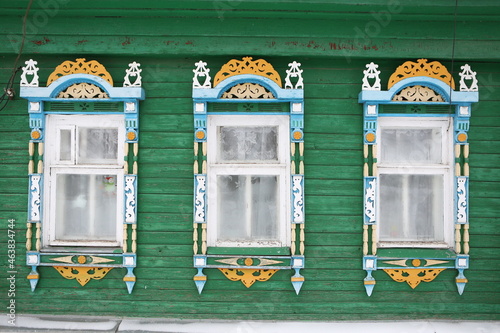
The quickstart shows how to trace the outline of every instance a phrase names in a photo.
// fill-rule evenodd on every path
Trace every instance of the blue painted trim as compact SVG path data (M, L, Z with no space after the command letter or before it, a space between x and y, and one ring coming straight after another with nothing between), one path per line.
M385 91L364 90L360 92L358 99L359 103L402 104L425 104L440 105L477 102L479 100L479 96L478 92L467 92L455 91L448 85L441 80L424 76L418 76L416 77L406 78L393 85L389 90ZM419 85L426 86L434 90L438 93L442 95L447 102L393 102L392 99L400 90L412 85Z
M378 184L378 177L376 176L367 176L369 177L364 177L364 186L363 190L364 198L364 209L363 214L364 224L367 225L376 225L377 223L378 216L377 215L377 206ZM366 206L368 202L373 204L373 208L375 217L374 218L375 220L371 222L369 217L366 213L367 206ZM372 200L368 201L367 194L367 189L369 189L370 187L373 192L374 192L374 200ZM374 180L373 187L370 186L370 182L373 182Z
M441 114L435 113L416 114L398 113L392 113L390 114L379 114L378 118L379 117L396 117L417 118L440 118L438 117L445 118L455 118L455 114L453 113L439 113Z
M127 100L132 101L138 99L142 101L145 97L144 89L140 87L114 87L105 80L98 76L87 74L69 74L61 77L54 81L47 87L20 87L20 97L30 99L30 101L49 101L53 100L62 101L68 100L71 101L75 101L75 99L57 99L55 98L59 92L76 83L84 82L94 84L105 90L109 97L107 100L119 100L123 101ZM93 101L89 99L81 99L87 101ZM103 101L102 99L98 99L98 101Z
M202 88L193 88L192 95L194 102L235 102L239 103L246 102L265 102L269 103L271 101L281 102L290 101L301 101L303 98L303 89L284 89L280 87L272 80L266 77L253 74L243 74L232 76L222 81L215 87L210 89ZM260 84L273 93L276 98L272 100L267 99L265 100L254 99L242 100L232 100L220 99L223 93L233 86L240 83L247 83L247 82Z
M241 112L227 111L223 111L221 112L208 112L209 115L249 115L253 116L268 115L279 115L290 116L290 112Z

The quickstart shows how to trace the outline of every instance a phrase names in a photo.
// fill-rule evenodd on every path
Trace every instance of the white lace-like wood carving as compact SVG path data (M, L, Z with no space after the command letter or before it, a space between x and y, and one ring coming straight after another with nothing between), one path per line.
M104 99L109 98L106 92L97 86L89 83L81 82L83 83L77 83L70 86L65 90L61 92L57 95L57 98L61 98L84 99Z
M125 176L125 186L124 190L125 196L125 223L136 223L136 194L135 181L136 177L132 176Z
M41 176L37 175L32 175L31 178L30 191L31 197L30 208L30 220L33 221L40 221L40 208L41 202L40 193L40 184Z
M192 71L194 72L193 83L193 88L211 88L211 78L209 74L210 70L210 69L206 68L207 63L202 61L200 61L194 64L198 67ZM200 81L203 77L204 81Z
M124 80L123 87L140 87L142 84L141 80L142 80L141 74L142 70L143 69L139 69L140 63L138 63L134 61L134 62L129 64L129 69L126 69L126 76L125 74ZM135 77L135 79L133 82L129 82L131 77Z
M272 93L268 91L265 87L255 83L241 83L234 86L230 89L228 91L224 92L221 98L226 99L271 99L275 98Z
M367 69L363 71L364 76L362 82L362 90L377 90L377 91L381 90L381 84L379 76L380 72L378 69L377 71L378 65L372 62L371 63L366 65ZM369 79L374 80L373 85L371 85Z
M467 223L467 200L466 181L466 177L458 177L457 180L457 223Z
M194 221L197 222L205 222L205 203L206 183L206 179L205 175L196 175L196 180L195 204Z
M462 72L458 74L461 78L459 83L460 85L460 91L478 91L478 82L476 78L476 72L473 72L468 64L463 65L465 66L461 66ZM470 87L466 84L465 80L471 80Z
M442 96L433 90L425 86L415 85L416 86L411 86L401 90L400 92L393 97L393 101L418 102L443 102L445 101Z
M368 223L373 223L377 220L375 220L376 215L375 204L375 197L376 179L371 179L373 180L368 181L368 186L366 187L365 194L365 214L368 219Z
M38 73L39 68L36 67L37 63L38 62L31 59L25 62L26 66L21 68L23 71L21 75L20 86L29 87L38 87L39 85L38 76L37 71ZM31 81L28 82L28 80L27 76L32 76Z
M303 189L302 176L293 176L292 179L293 206L293 223L300 223L304 222L304 206Z
M288 64L289 68L290 69L286 70L287 75L285 79L285 89L303 89L304 85L303 86L303 81L302 74L303 70L300 69L301 63L299 63L295 61L292 61L294 62ZM297 78L297 82L296 83L294 87L291 81L291 78Z

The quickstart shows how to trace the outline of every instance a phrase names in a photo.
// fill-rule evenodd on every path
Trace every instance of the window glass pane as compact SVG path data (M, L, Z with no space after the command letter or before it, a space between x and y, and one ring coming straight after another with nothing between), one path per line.
M381 162L386 163L404 163L423 164L428 163L437 164L442 163L442 141L441 128L431 128L419 129L399 128L395 129L391 128L383 128L381 135Z
M380 174L380 241L444 241L444 235L443 224L444 220L443 183L443 175L420 175L398 174Z
M264 126L253 127L233 126L221 126L219 129L219 162L278 162L278 149L277 145L278 135L278 127Z
M93 240L116 241L117 205L116 175L92 174L57 174L56 179L56 202L55 225L55 236L57 241L89 241Z
M78 144L78 164L96 164L115 163L117 159L118 143L118 128L92 128L80 127L78 130L78 135L79 139Z
M59 133L60 133L60 147L59 160L62 161L71 161L72 138L72 134L70 129L61 129Z
M274 175L217 175L218 203L218 214L219 220L218 241L269 241L278 239L278 204L279 200L278 195L278 183L279 177Z

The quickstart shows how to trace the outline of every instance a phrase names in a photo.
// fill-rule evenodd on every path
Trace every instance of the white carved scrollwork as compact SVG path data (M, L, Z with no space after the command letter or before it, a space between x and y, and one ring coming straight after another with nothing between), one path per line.
M125 176L125 187L124 191L125 195L125 223L136 223L136 182L135 184L136 176Z
M41 196L41 191L40 184L41 176L37 175L32 175L30 178L30 221L40 221L40 216Z
M209 74L210 69L206 68L207 63L202 61L200 61L194 64L198 67L192 71L194 72L193 83L193 88L211 88L211 78ZM200 84L200 78L201 78L204 77L204 80L202 84Z
M375 223L376 221L375 197L376 184L376 180L374 177L373 179L367 180L367 185L365 189L365 215L368 220L366 221L369 223Z
M196 179L195 200L194 206L195 210L194 215L194 221L197 222L201 222L201 223L205 222L205 209L206 179L206 175L198 175L194 178Z
M469 92L474 91L478 91L478 82L476 78L476 72L473 72L468 64L463 65L465 66L461 66L462 72L458 74L461 78L459 84L460 82L460 91L465 91ZM472 81L468 87L465 81L466 80L472 80Z
M293 223L300 223L304 222L304 208L303 185L303 176L293 176L292 179L293 206Z
M466 185L467 179L466 177L458 177L457 180L457 223L467 223L467 189Z
M366 65L367 69L363 71L364 76L362 82L362 90L381 90L381 85L379 76L380 72L378 69L377 71L378 65L372 62L371 63ZM372 86L370 83L367 79L373 79L375 80Z
M288 64L289 68L290 69L286 70L287 75L285 79L285 89L302 89L304 88L302 75L303 70L300 69L301 63L299 63L295 61L292 61L294 62ZM291 78L297 78L297 82L296 83L294 87L291 81Z
M38 78L39 78L37 73L39 69L39 68L36 67L37 63L38 62L31 59L25 62L26 66L21 68L23 71L21 75L20 86L29 87L38 87L39 85ZM27 75L32 76L32 78L30 82L28 82L28 80Z
M129 64L129 69L126 69L126 74L124 78L123 88L124 87L140 87L142 84L141 80L142 80L141 74L142 70L143 69L139 69L140 63L138 63L134 61L134 62ZM133 83L129 82L131 77L135 77L135 79Z

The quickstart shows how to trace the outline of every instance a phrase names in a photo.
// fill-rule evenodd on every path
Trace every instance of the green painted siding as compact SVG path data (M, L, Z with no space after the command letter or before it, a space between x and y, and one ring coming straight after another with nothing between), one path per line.
M35 1L28 21L34 22L35 13L47 13L47 22L27 37L21 63L30 58L37 60L42 84L57 64L80 57L97 60L105 66L120 86L129 61L141 62L146 100L140 103L138 253L137 282L130 296L122 280L126 269L113 269L103 280L90 282L83 288L74 280L63 279L52 267L39 268L41 278L35 292L30 291L25 262L25 229L27 202L27 173L29 130L26 100L15 97L0 114L0 306L5 309L7 297L7 220L16 219L16 268L17 272L16 304L18 313L80 314L176 318L340 320L382 319L500 319L500 237L499 220L500 126L500 53L499 6L484 7L490 2L460 1L455 22L455 0L438 6L435 1L411 1L383 27L379 22L380 32L366 40L356 37L358 29L369 29L376 20L370 12L388 10L387 0L358 6L342 1L301 3L278 1L269 4L257 1L166 1L159 10L149 9L157 2L120 2L119 10L113 8L119 2L61 3L54 15L40 9L44 1ZM201 59L207 62L213 77L224 62L247 55L268 60L283 77L288 63L294 60L302 63L305 87L306 267L302 272L306 279L300 295L295 295L290 281L291 271L279 271L267 283L258 282L248 289L238 282L230 282L217 270L205 270L209 280L200 296L192 280L196 271L192 266L192 181L193 143L191 87L194 63ZM380 66L383 89L392 71L404 61L421 57L441 61L454 75L456 82L461 65L468 62L479 78L480 101L473 109L469 134L471 175L470 182L471 263L465 274L469 281L462 296L458 295L454 281L456 270L443 271L432 283L421 283L414 291L405 283L395 283L382 270L374 273L377 283L372 296L368 297L363 286L362 253L362 107L357 101L365 64L375 60ZM0 83L8 81L16 55L12 46L20 44L21 20L27 1L0 1ZM15 83L17 97L19 92L19 73ZM456 24L456 40L453 44L453 29Z

